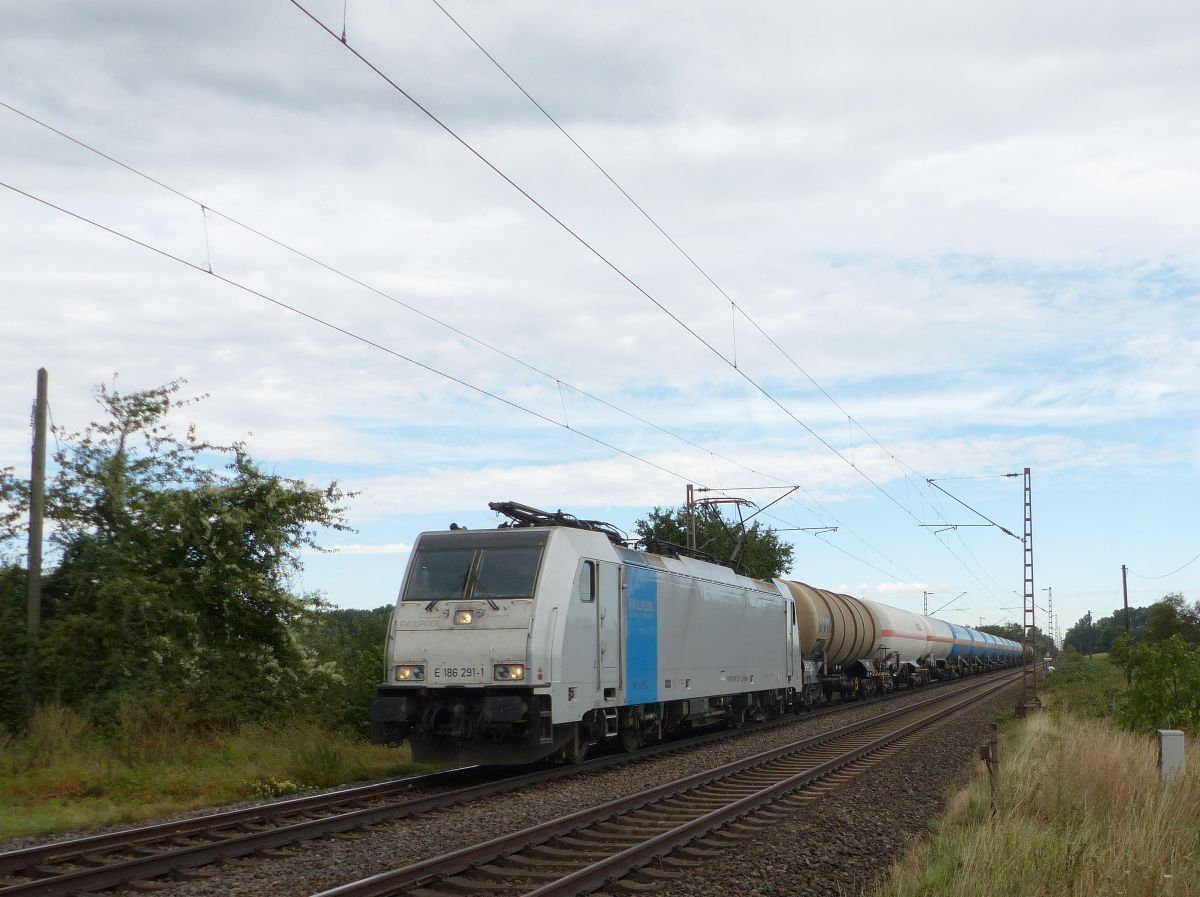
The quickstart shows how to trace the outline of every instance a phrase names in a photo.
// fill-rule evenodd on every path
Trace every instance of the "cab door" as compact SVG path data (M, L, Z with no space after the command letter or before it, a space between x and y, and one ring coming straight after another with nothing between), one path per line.
M792 683L795 672L798 649L798 636L795 603L791 600L784 600L785 629L788 634L786 648L786 664L787 682Z
M605 700L617 700L620 684L622 640L621 642L620 583L621 565L613 563L596 562L597 662L597 689Z

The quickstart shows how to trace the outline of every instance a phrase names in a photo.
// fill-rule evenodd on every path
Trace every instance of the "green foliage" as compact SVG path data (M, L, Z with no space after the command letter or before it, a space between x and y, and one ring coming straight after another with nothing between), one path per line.
M297 628L299 641L313 664L325 669L335 669L338 675L327 680L321 700L322 718L331 723L366 734L368 730L368 710L383 676L384 647L392 606L386 606L370 610L344 609L323 609L306 617Z
M290 780L278 780L269 778L264 780L258 780L246 783L247 790L254 799L267 799L283 797L302 791L304 787Z
M1126 629L1126 613L1123 608L1114 611L1111 615L1096 619L1087 614L1068 629L1063 639L1064 645L1073 647L1081 654L1108 653L1117 639L1125 635ZM1148 620L1152 611L1151 607L1129 608L1129 633L1136 640L1145 640L1148 636Z
M26 571L15 566L0 566L0 733L5 732L5 722L11 730L25 713L22 691L25 669L26 643L25 639Z
M231 728L202 731L153 712L128 728L98 726L77 712L59 705L41 706L27 734L0 737L0 839L134 821L248 799L281 796L312 788L362 779L389 777L423 770L411 763L408 749L371 745L361 738L305 718L244 723Z
M1134 678L1117 709L1117 717L1123 725L1136 730L1150 730L1162 728L1185 728L1200 732L1200 647L1189 644L1176 634L1157 644L1132 646L1128 652L1128 661Z
M4 544L16 540L23 530L24 521L27 517L28 495L27 484L16 477L13 468L0 468L0 551L3 551ZM4 561L4 555L0 553L0 561Z
M996 625L985 625L978 627L979 631L1024 644L1024 627L1018 623L1007 623ZM1057 657L1059 652L1057 647L1049 635L1035 626L1033 632L1033 643L1035 647L1035 653L1037 657Z
M755 578L768 579L780 576L791 568L794 547L780 540L777 532L754 521L746 530L743 540L740 524L726 522L716 506L700 505L696 507L697 549L723 561L732 559L738 551L738 571ZM666 509L655 507L644 520L638 520L634 526L642 539L655 539L681 546L687 545L687 508Z
M220 446L200 440L191 427L179 438L168 427L166 416L189 403L178 399L180 380L159 388L124 395L105 385L95 390L102 417L78 433L55 432L62 446L55 458L58 471L47 490L47 511L62 559L44 580L42 633L39 641L38 700L60 701L110 725L121 723L120 708L157 701L199 725L223 725L305 707L331 685L336 672L313 661L295 637L295 628L317 609L313 599L294 595L288 586L302 550L313 546L319 529L345 530L341 505L346 496L334 483L322 489L262 471L240 444ZM14 680L0 681L0 709L11 728ZM16 637L0 633L0 655L17 648ZM12 572L0 578L0 589L10 593L18 577Z
M1064 709L1077 714L1098 718L1112 716L1120 701L1125 688L1124 668L1106 660L1096 659L1089 660L1072 650L1064 654L1064 662L1039 682L1039 694L1048 705Z
M1129 609L1129 636L1132 643L1162 642L1176 635L1193 644L1200 643L1200 600L1189 605L1181 593L1170 593L1150 606ZM1120 608L1111 615L1094 620L1087 614L1069 629L1064 638L1064 646L1072 647L1082 654L1104 653L1112 651L1117 642L1126 635L1125 610Z
M1189 606L1181 593L1173 593L1167 595L1148 609L1147 624L1147 634L1150 642L1161 642L1177 636L1190 643L1200 643L1200 601Z

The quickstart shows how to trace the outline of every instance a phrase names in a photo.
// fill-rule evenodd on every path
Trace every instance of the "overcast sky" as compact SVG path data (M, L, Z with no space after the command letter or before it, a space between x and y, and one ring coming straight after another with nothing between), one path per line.
M1022 546L995 528L932 526L984 522L925 483L927 477L975 477L1033 469L1035 579L1067 627L1091 608L1099 617L1121 605L1120 564L1130 565L1130 603L1142 606L1173 590L1200 599L1200 561L1162 578L1200 552L1200 287L1200 9L1193 4L1044 3L444 3L445 7L704 270L702 274L528 101L432 1L312 0L309 11L563 223L552 219L287 0L190 4L78 1L2 5L0 100L167 185L166 190L5 108L0 108L0 181L176 256L183 264L0 188L0 464L28 472L29 410L37 366L49 368L54 421L75 430L94 417L91 388L119 373L119 389L135 390L186 377L188 392L210 396L179 418L214 440L242 439L269 470L359 490L349 509L356 534L327 534L334 555L309 556L299 585L343 606L372 607L393 601L412 540L424 529L498 523L486 503L506 499L608 520L627 530L651 506L681 504L688 481L766 503L780 493L750 487L800 485L764 517L774 527L838 526L837 533L784 532L796 545L795 579L919 610L967 593L940 616L972 624L1019 620ZM1010 530L1022 531L1021 479L956 479L940 485ZM205 269L371 341L372 347L205 273Z

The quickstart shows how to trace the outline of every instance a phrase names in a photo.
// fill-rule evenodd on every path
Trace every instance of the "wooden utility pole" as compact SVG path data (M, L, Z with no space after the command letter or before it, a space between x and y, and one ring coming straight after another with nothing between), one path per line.
M26 719L32 719L35 705L37 652L41 612L41 586L43 523L44 516L48 393L48 375L45 368L39 368L37 375L37 393L33 413L33 438L30 489L30 510L28 543L25 699Z
M1128 640L1130 633L1130 620L1128 600L1127 573L1127 566L1123 564L1122 569L1123 592L1124 614L1124 623L1125 633L1127 638L1126 649L1128 651L1130 647ZM1131 683L1131 669L1129 661L1127 656L1126 671L1127 685Z
M697 551L697 537L695 501L695 490L694 485L689 483L686 490L687 530L687 548L692 551Z

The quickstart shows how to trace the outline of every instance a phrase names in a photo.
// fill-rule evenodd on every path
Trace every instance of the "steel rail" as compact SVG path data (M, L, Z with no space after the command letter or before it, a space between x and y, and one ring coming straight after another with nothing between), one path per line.
M576 766L523 773L413 799L340 812L336 810L349 804L381 800L415 788L454 784L464 776L483 771L478 767L465 767L237 809L82 838L60 841L0 854L0 875L33 879L0 887L0 897L50 897L72 892L97 890L303 841L418 814L565 777L687 750L737 735L753 733L899 697L902 692L892 692L864 701L833 704L805 715L788 716L745 727L734 732L720 731L650 746L634 753L602 756ZM256 826L273 824L276 819L329 811L330 815L272 827L264 831ZM922 702L871 718L871 724L926 702ZM121 858L127 852L152 850L157 846L166 848L155 854ZM55 873L54 865L85 866ZM106 857L118 856L116 862L105 862Z
M79 838L57 841L31 847L0 853L0 875L7 875L38 865L104 851L126 849L149 842L165 840L261 820L274 816L308 812L358 800L383 797L412 788L436 787L443 781L452 785L459 776L477 767L461 767L339 790L202 815Z
M970 706L1015 683L1015 676L1012 682L1001 682L897 729L816 766L775 783L747 796L602 860L597 861L562 878L527 893L523 897L576 897L598 888L644 866L648 863L769 805L787 795L819 780L842 768L879 751L910 735Z
M1017 674L1008 673L998 684L992 677L948 694L944 694L818 735L707 770L643 791L628 795L474 845L324 891L313 897L388 897L439 879L459 874L516 853L523 849L538 846L606 821L782 758L818 748L825 744L892 721L967 694L966 698L936 712L939 719L1012 684ZM821 777L859 758L864 749L857 747L821 765ZM906 732L928 724L924 717L898 731ZM889 743L905 736L894 732L884 736ZM879 750L876 739L868 743L872 750ZM484 893L482 884L477 890Z

